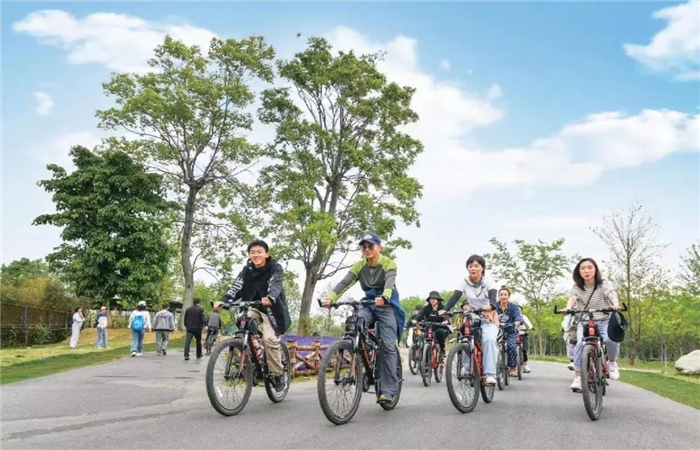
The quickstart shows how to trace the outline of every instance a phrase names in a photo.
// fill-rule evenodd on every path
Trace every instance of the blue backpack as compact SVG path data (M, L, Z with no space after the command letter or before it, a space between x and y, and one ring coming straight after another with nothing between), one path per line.
M131 325L131 329L134 331L142 331L144 328L144 320L143 316L139 314L135 316L133 320Z

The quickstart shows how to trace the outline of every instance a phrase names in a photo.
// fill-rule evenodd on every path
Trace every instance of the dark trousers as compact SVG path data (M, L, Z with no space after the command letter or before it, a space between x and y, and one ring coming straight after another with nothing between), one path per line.
M523 356L523 361L526 362L528 361L528 334L523 334L525 335L521 335L521 339Z
M439 346L441 351L445 352L445 343L447 338L449 334L449 330L446 328L439 327L441 328L436 328L434 331L434 335L437 342Z
M197 330L187 330L185 343L184 354L185 357L189 357L191 341L193 337L196 341L196 352L197 358L202 357L202 343L201 339L202 331L201 329Z

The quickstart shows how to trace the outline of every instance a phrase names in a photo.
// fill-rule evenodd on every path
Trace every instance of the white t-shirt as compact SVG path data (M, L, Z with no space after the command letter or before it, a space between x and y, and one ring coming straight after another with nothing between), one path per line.
M490 304L489 297L489 290L495 290L497 289L496 285L490 277L484 276L479 283L475 283L466 278L462 281L457 289L463 292L465 295L469 304L475 308L482 308Z

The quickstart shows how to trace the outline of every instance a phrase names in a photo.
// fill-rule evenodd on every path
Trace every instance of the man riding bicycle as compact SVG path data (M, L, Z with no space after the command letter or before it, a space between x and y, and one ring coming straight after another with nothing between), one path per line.
M275 390L280 391L285 388L284 383L280 336L285 333L291 323L286 301L283 284L284 270L280 263L270 257L268 244L261 240L254 240L248 247L249 260L221 301L227 305L238 299L245 301L261 301L262 305L248 311L248 317L254 318L261 324L262 338L269 370L275 382Z
M382 390L378 398L377 403L391 403L398 392L397 364L398 360L397 338L401 336L405 320L405 315L399 303L399 295L395 284L397 268L396 262L381 254L382 241L376 234L370 233L363 237L360 243L364 259L353 265L345 277L338 283L330 294L328 299L322 301L322 307L328 307L331 302L336 300L355 283L359 281L366 298L375 300L375 305L368 307L361 307L358 311L357 317L366 321L367 326L371 328L376 322L379 326L383 359L380 368L380 374Z

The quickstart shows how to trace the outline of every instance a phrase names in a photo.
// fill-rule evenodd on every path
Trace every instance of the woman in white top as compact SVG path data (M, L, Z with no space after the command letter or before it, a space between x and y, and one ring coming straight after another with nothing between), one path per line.
M531 322L527 316L523 312L522 306L518 305L523 321L519 328L519 332L521 336L522 349L523 355L523 371L526 373L530 373L531 371L528 364L528 341L529 331L532 331L534 328Z
M611 284L602 278L596 262L591 258L583 258L576 266L573 273L573 278L575 282L570 294L566 309L562 313L569 309L597 309L612 308L616 311L620 310L617 294ZM594 313L594 317L597 321L601 337L605 341L609 363L608 367L610 379L615 380L619 379L619 373L617 365L617 359L619 352L619 344L608 338L607 329L610 314L602 313ZM575 377L570 387L575 392L581 392L581 381L580 376L584 329L583 324L579 321L577 332L577 341L574 351L574 359Z
M496 384L496 373L498 354L497 338L498 334L497 303L497 289L495 283L485 276L485 259L478 255L472 255L468 259L466 264L469 276L463 280L458 289L454 291L445 308L448 312L464 293L471 308L483 308L481 331L481 339L484 356L483 361L485 380L483 385L490 386Z
M83 315L83 311L81 307L77 307L74 314L72 318L72 332L69 347L76 350L78 346L78 342L83 323L85 320Z

